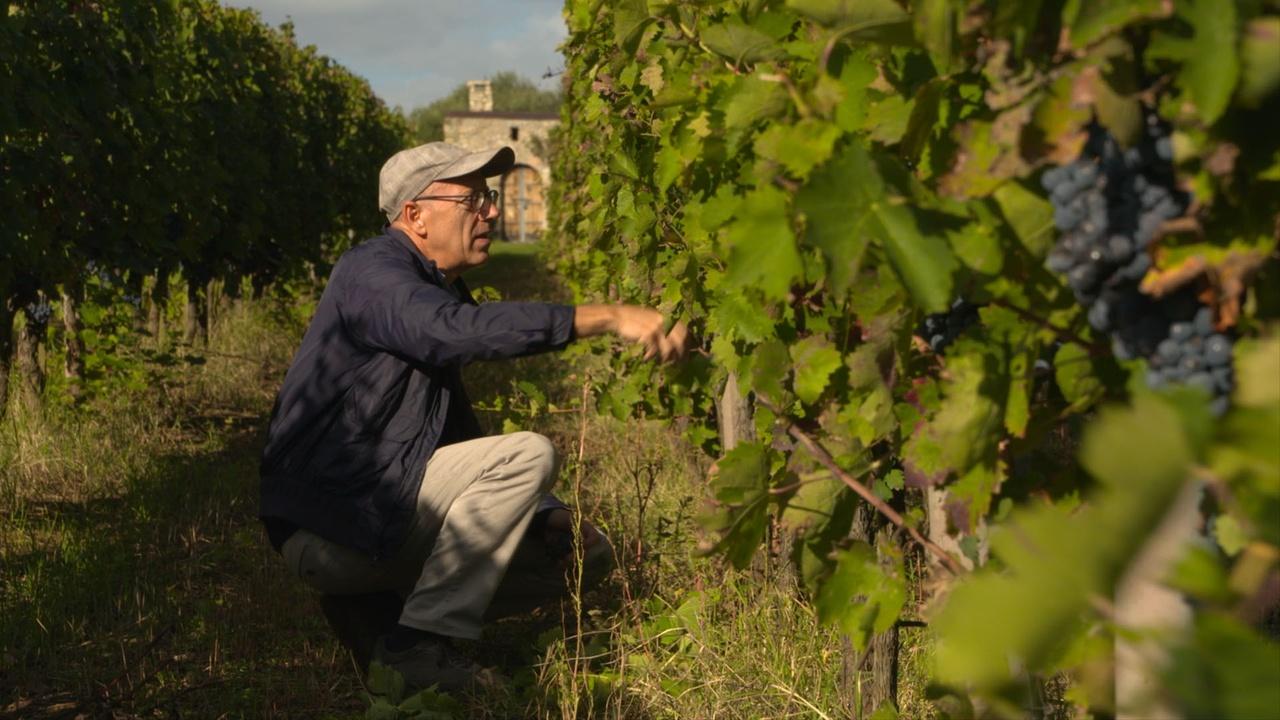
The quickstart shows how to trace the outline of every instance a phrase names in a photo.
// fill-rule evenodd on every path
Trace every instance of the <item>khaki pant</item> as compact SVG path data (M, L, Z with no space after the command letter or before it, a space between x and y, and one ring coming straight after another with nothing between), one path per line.
M526 431L511 434L481 438L439 448L429 461L418 498L417 511L405 541L395 556L375 561L360 552L332 543L306 530L298 530L281 548L289 570L309 585L325 594L344 595L396 590L406 597L400 624L453 637L478 639L483 621L532 609L564 595L568 585L565 571L548 554L541 538L525 533L542 497L554 483L557 462L554 447L546 437ZM598 582L613 566L612 548L603 540L589 550L583 564L584 588Z

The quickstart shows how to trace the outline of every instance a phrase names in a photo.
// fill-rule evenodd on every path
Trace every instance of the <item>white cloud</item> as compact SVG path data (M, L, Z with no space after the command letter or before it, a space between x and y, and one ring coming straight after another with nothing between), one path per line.
M315 45L319 51L369 80L373 88L389 105L409 108L424 104L444 95L463 82L511 69L547 88L555 87L558 78L541 79L543 72L560 70L564 62L556 49L565 36L560 0L351 0L228 0L229 4L258 9L267 23L276 25L291 17L299 43Z

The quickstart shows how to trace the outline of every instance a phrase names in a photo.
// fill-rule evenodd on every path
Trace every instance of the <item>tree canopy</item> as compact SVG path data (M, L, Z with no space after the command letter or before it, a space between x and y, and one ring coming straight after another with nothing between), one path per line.
M523 77L512 71L504 71L490 77L495 111L518 112L558 112L561 102L561 93L557 90L543 90L532 81ZM443 120L446 113L454 111L464 111L468 109L468 89L466 83L461 83L447 95L427 105L416 108L405 114L414 142L423 143L443 140Z

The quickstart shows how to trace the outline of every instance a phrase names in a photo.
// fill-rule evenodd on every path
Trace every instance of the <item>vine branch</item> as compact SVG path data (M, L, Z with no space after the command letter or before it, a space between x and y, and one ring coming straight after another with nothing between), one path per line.
M1073 331L1056 325L1045 319L1025 309L997 298L989 301L991 305L1009 310L1023 319L1052 332L1062 338L1077 344L1094 352L1100 352L1106 349L1102 345L1085 339Z
M942 548L925 537L915 528L906 522L902 516L861 482L838 465L831 454L815 439L792 422L786 420L788 433L801 444L826 468L894 525L907 532L914 541L923 548L937 557L948 571L957 576L965 574L964 567ZM778 409L762 399L756 398L778 417L786 417Z

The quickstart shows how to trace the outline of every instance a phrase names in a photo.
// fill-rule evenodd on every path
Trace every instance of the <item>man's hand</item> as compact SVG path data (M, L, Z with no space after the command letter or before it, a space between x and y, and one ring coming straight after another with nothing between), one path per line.
M630 305L586 305L575 308L575 331L578 337L584 337L611 332L626 340L641 344L645 347L644 359L659 358L663 363L683 359L688 345L688 330L684 323L678 321L668 332L664 332L665 320L661 313L649 308Z

